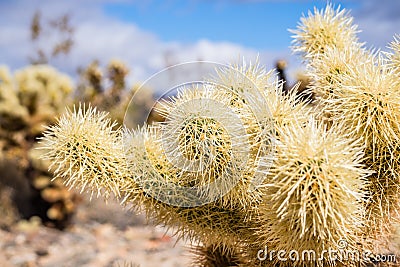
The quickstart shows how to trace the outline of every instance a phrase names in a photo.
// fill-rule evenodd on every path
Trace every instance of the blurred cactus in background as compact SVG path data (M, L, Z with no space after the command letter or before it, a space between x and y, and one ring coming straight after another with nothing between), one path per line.
M72 81L68 76L60 73L53 68L47 65L34 65L17 71L15 74L15 81L17 85L16 92L20 105L21 106L26 109L30 118L28 123L37 124L37 121L49 122L54 120L54 115L64 111L65 107L71 99L67 99L73 90ZM32 129L38 132L33 134L41 133L41 129Z
M135 90L123 90L128 69L120 62L112 61L104 72L95 61L82 73L82 81L78 90L83 102L92 102L92 106L84 104L70 109L42 134L40 149L56 178L61 178L67 186L107 198L113 196L136 209L143 210L151 221L173 230L179 238L186 238L194 243L195 264L201 266L366 266L374 261L369 258L341 260L327 257L322 260L280 260L277 254L259 257L266 247L273 251L297 251L312 250L319 256L329 249L366 250L381 253L389 249L387 241L393 225L398 222L399 201L400 119L399 50L398 36L394 39L389 53L371 52L357 39L357 28L348 12L328 5L325 9L312 12L302 19L294 34L293 51L301 54L307 66L306 85L295 85L290 91L282 81L285 64L280 63L277 75L257 64L244 63L217 70L217 76L207 77L202 85L180 87L178 95L157 104L163 121L129 130L122 125L123 115ZM59 111L53 104L65 99L69 91L61 76L49 82L39 70L22 72L15 76L19 85L11 94L12 80L6 70L0 68L0 100L18 104L22 109L0 107L2 125L7 125L7 118L17 118L21 125L15 130L19 133L30 118L47 122L50 115L57 115ZM3 159L13 150L9 143L1 143ZM40 102L45 107L42 112L35 97L39 89L46 95ZM7 133L1 139L16 143L21 138ZM40 163L26 158L27 166L35 165L35 170L41 170ZM303 102L305 93L314 98ZM22 97L21 91L32 95L28 98ZM38 133L29 131L29 136L36 137ZM54 96L52 87L59 88ZM66 199L61 195L53 199ZM144 108L153 108L145 103Z
M88 65L85 69L81 68L78 71L80 78L79 83L77 87L76 95L77 99L79 97L81 101L86 102L93 101L95 96L102 93L104 91L103 86L103 78L104 74L99 65L98 61L94 61Z
M1 103L0 132L1 146L3 157L1 164L1 184L11 186L14 192L13 197L16 201L22 217L40 216L43 222L61 228L67 224L74 210L76 195L68 190L60 183L51 183L52 176L48 171L48 167L43 161L39 160L39 155L34 148L37 137L41 136L44 129L43 126L54 122L54 118L63 111L71 100L69 96L73 89L72 82L69 77L46 65L33 65L17 71L12 77L6 68L2 66L2 76L0 86Z
M76 207L77 195L69 190L60 182L51 182L52 176L48 171L48 164L39 159L40 154L35 148L36 138L42 135L45 125L53 123L55 119L72 101L71 94L73 90L72 78L45 64L60 54L67 54L73 45L72 37L73 29L69 24L69 17L66 15L44 24L40 12L36 12L32 19L30 28L31 40L35 48L35 55L30 58L32 65L16 71L12 75L5 66L0 66L0 149L2 156L0 160L0 193L2 198L8 196L8 201L3 202L9 204L4 213L12 210L14 222L22 218L29 218L37 215L45 225L57 227L61 229L67 226ZM52 51L46 51L39 47L39 41L44 38L52 44ZM59 42L54 44L54 38L50 41L47 34L57 32L57 37L63 39ZM8 222L8 226L12 225Z
M0 66L0 147L2 152L1 163L1 184L12 187L22 217L39 216L46 225L62 228L68 225L79 199L73 191L69 191L60 181L52 181L52 176L48 171L49 164L39 159L41 151L36 149L36 139L41 136L45 126L55 122L55 118L73 104L82 101L90 101L100 109L111 111L112 118L118 121L115 127L122 124L124 113L135 90L128 90L125 81L128 70L124 64L114 59L107 67L107 78L110 83L104 80L98 66L94 63L89 66L77 90L76 91L70 77L60 73L52 67L47 65L32 65L16 71L13 76L5 66ZM148 94L137 101L138 107L147 107L149 111L153 102L151 90L147 90ZM136 120L143 121L145 117L142 113ZM6 191L11 191L7 186ZM109 89L105 84L110 85Z
M121 61L114 59L108 63L106 67L102 68L97 60L94 61L85 68L79 69L80 78L74 98L76 102L90 103L94 106L103 111L108 111L113 119L117 121L119 126L123 124L124 116L132 97L136 92L139 85L134 84L131 88L128 88L126 78L130 71L128 67ZM137 126L147 119L146 117L150 112L154 103L152 88L148 88L142 91L141 95L135 98L131 106L134 107L128 111L133 113L130 117L134 120L132 123ZM150 118L149 122L153 121Z

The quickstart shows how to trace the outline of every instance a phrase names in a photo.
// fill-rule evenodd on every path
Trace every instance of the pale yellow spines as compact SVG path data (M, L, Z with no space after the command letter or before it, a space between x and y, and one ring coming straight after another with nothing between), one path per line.
M57 113L62 112L66 105L68 97L72 91L72 81L68 76L59 72L51 66L45 65L37 65L24 68L15 72L15 79L18 85L17 92L21 104L27 107L30 114L32 115L38 112L48 116L53 116Z
M336 249L341 239L345 239L348 245L347 249L355 249L360 241L360 228L363 224L363 200L365 199L366 177L369 173L362 164L364 156L361 140L353 139L343 131L343 125L332 125L329 130L323 124L311 119L307 126L293 123L278 129L279 140L276 147L277 151L265 187L263 202L259 205L260 221L256 231L254 244L261 248L267 245L270 250L300 251L307 250L314 250L317 254L328 248ZM301 266L323 266L318 264L330 264L329 258L322 262L296 262ZM275 258L274 263L283 265Z
M50 169L54 172L56 178L63 178L67 186L81 189L82 191L87 190L100 196L106 197L112 192L119 197L118 184L118 180L127 175L125 167L125 159L119 131L113 128L117 125L107 118L107 113L103 112L98 112L96 108L81 106L68 111L58 119L56 124L48 127L41 141L41 149L47 150L43 157L51 161Z
M248 63L244 60L239 64L233 64L228 67L217 70L217 77L211 77L211 81L216 83L218 85L223 85L221 89L225 89L231 90L236 94L241 95L247 88L245 87L253 87L262 90L267 86L273 76L273 71L267 71L264 66L261 65L257 59L254 63Z
M314 58L308 62L307 68L308 72L307 72L311 79L310 88L314 93L317 100L322 101L321 105L324 105L326 100L337 95L332 91L341 90L342 88L342 83L343 75L347 75L354 72L361 65L366 64L370 64L374 62L373 56L369 54L369 52L359 48L358 46L351 45L341 50L330 47L327 48L324 53Z
M331 93L332 97L324 102L326 108L335 119L344 121L351 131L363 139L366 147L371 147L373 151L383 149L388 146L394 148L398 146L400 133L400 95L399 86L400 82L392 69L389 68L379 56L375 61L371 60L353 69L350 69L340 77L340 90L333 90Z
M185 88L176 97L162 103L162 110L165 122L153 124L159 128L158 145L164 149L164 154L179 171L179 181L188 186L195 186L202 190L212 198L221 198L225 205L244 208L252 202L255 196L247 192L255 166L250 163L256 155L252 151L251 136L248 132L248 123L251 113L245 106L239 107L232 105L230 92L219 90L213 85L209 84L201 87Z
M134 131L124 130L122 135L123 137L123 148L126 159L127 166L131 175L119 183L119 187L124 196L123 203L139 203L139 206L144 200L140 197L144 197L150 201L164 203L172 206L180 204L187 207L191 203L185 203L186 200L184 195L180 195L178 191L185 184L180 182L179 171L168 161L162 148L157 143L158 134L156 128L145 126ZM172 199L167 198L172 197Z
M275 128L280 128L288 124L295 122L306 123L312 113L312 108L304 102L300 100L300 98L297 93L298 84L293 87L286 95L283 91L283 83L278 81L268 84L262 93L268 106L269 111L273 119Z
M398 34L396 35L395 35L393 39L395 39L390 43L389 47L391 51L392 52L387 53L388 58L389 60L388 64L393 68L394 68L398 76L400 76L400 35Z
M339 7L335 10L332 5L328 4L324 10L319 10L315 8L313 14L310 10L307 17L302 17L296 30L291 30L294 39L292 49L295 53L300 53L307 58L311 58L324 53L328 47L332 47L341 50L347 47L358 43L357 34L357 26L353 24L353 19L346 10Z
M366 189L369 201L365 204L367 215L366 228L369 236L375 238L384 238L382 234L387 234L391 223L398 221L397 211L399 206L398 196L399 192L399 163L400 156L398 152L400 142L400 97L399 69L396 65L398 61L399 40L396 36L394 41L390 44L391 53L387 53L385 58L381 52L375 53L365 50L355 38L349 38L346 46L339 45L327 46L322 52L315 54L309 53L308 68L312 77L311 88L315 93L325 121L333 122L342 121L348 133L354 134L357 138L361 139L365 148L366 157L364 162L367 168L375 172L369 179L369 185ZM345 24L347 28L338 29L338 34L343 34L344 37L349 36L350 19ZM293 41L300 46L294 49L305 49L297 40ZM310 22L316 20L312 16L306 20ZM313 28L303 30L312 32ZM298 52L308 53L307 51L303 50Z
M124 131L124 143L128 169L132 175L120 181L119 190L123 198L123 203L145 211L148 218L154 223L163 225L170 229L180 238L186 238L193 241L200 241L204 244L215 244L225 249L235 247L241 236L241 231L245 230L247 212L240 209L235 209L223 204L221 198L209 203L195 203L201 200L201 195L191 194L190 188L184 187L188 185L181 182L182 174L180 170L175 168L170 164L160 148L158 142L158 130L154 127L144 127L133 131Z

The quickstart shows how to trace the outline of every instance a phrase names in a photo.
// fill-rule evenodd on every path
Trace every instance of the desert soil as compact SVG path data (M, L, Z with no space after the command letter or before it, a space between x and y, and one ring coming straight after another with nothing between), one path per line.
M0 267L129 267L185 267L191 265L191 257L189 251L190 244L176 238L170 233L166 233L164 228L146 223L144 216L122 208L116 201L110 201L106 204L102 199L94 199L90 202L88 197L84 196L70 226L62 231L43 226L37 218L33 218L29 221L22 220L15 224L5 227L0 227ZM396 227L398 232L394 234L390 251L400 256L400 227ZM0 222L3 215L0 211Z
M0 267L116 267L120 266L143 267L178 267L189 266L191 260L188 251L188 245L165 232L164 228L147 225L143 215L138 215L131 211L124 210L118 203L110 201L106 204L100 199L88 201L86 197L79 207L70 227L62 231L43 226L37 218L33 218L29 221L21 221L5 229L0 229Z

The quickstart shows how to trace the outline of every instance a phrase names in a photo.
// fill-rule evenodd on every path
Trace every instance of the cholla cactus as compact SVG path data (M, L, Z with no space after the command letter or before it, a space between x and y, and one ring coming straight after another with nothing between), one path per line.
M166 119L162 124L153 124L160 126L160 136L159 145L163 147L171 162L181 169L179 181L187 186L197 186L205 192L198 192L208 194L211 200L221 197L225 206L247 209L256 198L256 194L247 194L251 180L251 173L255 173L256 163L251 164L250 161L255 162L258 150L251 148L252 137L249 133L249 126L248 121L252 116L249 110L245 108L239 108L231 104L231 94L223 91L218 91L211 85L203 88L186 89L175 98L164 103L163 114ZM210 189L211 182L217 185Z
M390 68L389 69L380 57L378 60L371 60L365 63L361 66L341 75L340 82L336 89L331 92L331 98L324 102L327 110L337 118L346 122L347 127L351 127L351 130L360 137L363 137L366 146L371 148L373 153L378 152L390 145L393 150L397 147L400 127L399 120L400 94L398 90L400 84L397 77Z
M144 208L149 216L159 223L178 228L179 236L185 237L224 248L237 246L243 231L247 231L245 220L253 210L251 203L257 201L257 191L248 192L250 181L245 180L251 177L251 172L255 172L254 165L250 165L248 171L234 168L238 166L245 170L246 166L233 165L233 159L242 160L235 147L244 144L239 140L248 138L245 127L241 130L236 126L228 133L239 138L234 145L225 131L220 125L221 121L225 123L224 127L229 127L230 120L225 121L218 117L213 120L211 114L202 114L202 103L213 101L220 105L225 104L239 117L245 116L231 106L225 94L206 90L202 91L187 91L167 105L169 108L166 122L131 133L127 132L112 131L113 126L104 120L104 116L90 109L85 112L80 109L73 113L69 112L45 133L43 148L49 150L46 157L52 160L56 174L67 179L67 184L84 188L98 192L103 189L121 194L125 203L133 203ZM190 160L199 157L202 169L185 171L185 166L175 165L168 161L172 157L167 148L169 128L178 130L177 143L186 158ZM194 197L183 193L188 189L181 186L203 186L219 176L223 176L224 172L228 175L226 180L220 179L225 185L217 183L216 192L211 191L202 198L205 191L200 190L190 191ZM187 100L193 100L199 104L191 119L185 121L178 109L174 111L172 103L184 105ZM209 196L213 200L220 192L220 187L234 187L225 195L210 204ZM192 204L197 200L192 197L203 199L206 205ZM236 185L228 179L240 179ZM205 119L198 115L206 115L211 119ZM165 129L167 135L161 135ZM123 145L119 140L123 136ZM125 158L120 152L125 151Z
M109 112L112 119L116 120L119 126L123 124L125 113L131 121L130 127L134 128L143 123L150 111L154 103L153 92L148 88L137 93L138 85L127 88L126 84L126 79L130 69L121 61L114 59L109 62L105 68L101 67L98 61L94 61L85 68L80 70L80 80L77 87L74 100L77 102L90 103L95 106L100 110Z
M321 104L324 105L326 100L335 96L334 91L341 90L341 85L343 76L352 72L360 65L373 61L373 57L363 50L358 47L353 45L342 49L342 50L331 47L326 48L324 53L310 61L308 65L308 74L310 75L311 81L310 87L315 94L316 99L322 102Z
M50 123L54 120L54 117L62 112L65 106L69 104L69 97L72 91L72 81L68 76L59 72L51 66L45 65L36 65L32 66L29 66L15 72L15 78L14 91L17 97L19 105L16 106L16 110L21 109L21 107L26 110L25 124L24 127L29 127L30 135L37 136L44 130L43 125Z
M332 126L328 131L322 123L311 120L307 126L293 123L278 129L279 140L276 149L275 160L266 182L263 200L259 207L260 222L254 242L259 249L267 246L269 250L299 251L312 250L318 255L322 255L322 251L328 248L337 248L341 239L346 240L348 245L347 249L354 250L358 243L362 243L360 228L363 223L363 202L366 198L365 191L367 185L366 180L367 171L363 168L362 162L364 155L360 140L354 140L345 133L342 124ZM321 264L333 264L328 257L322 261L294 262L300 266L325 266ZM279 266L283 263L278 260L275 255L272 259L273 266ZM266 263L271 264L268 254Z
M125 88L125 79L126 75L130 72L126 65L122 62L118 60L115 59L110 61L107 67L108 71L109 78L112 82L113 83L113 87L110 92L111 96L117 97L120 93L119 91Z
M292 48L294 52L302 53L307 58L317 57L321 54L325 53L327 47L334 47L340 50L358 43L357 32L357 26L353 24L353 19L345 9L340 10L340 8L334 9L332 5L328 4L324 10L314 9L314 15L310 10L307 17L302 17L299 25L296 30L290 30L294 34L293 46Z
M58 114L63 111L66 102L67 96L69 96L72 91L72 83L69 77L58 72L52 67L45 65L35 65L16 71L15 78L18 85L17 92L21 104L27 108L30 116L36 115L53 117L55 113Z
M398 220L399 198L399 153L398 153L400 130L399 120L400 116L400 97L397 62L398 46L397 38L391 45L393 52L388 54L388 59L383 58L379 53L374 54L362 48L362 44L358 43L355 34L356 26L351 24L352 19L343 11L334 12L329 6L325 11L323 17L318 10L308 18L303 20L303 24L299 28L295 41L297 45L293 50L304 52L309 60L309 67L313 77L312 88L319 97L322 112L328 116L330 121L342 121L349 132L354 134L361 139L365 147L366 157L364 162L368 168L376 173L369 178L370 183L367 189L369 200L366 204L367 212L367 233L381 239L383 233L387 233L393 222ZM334 32L318 38L324 44L323 53L315 46L308 45L314 42L314 28L328 27L333 17L340 18L340 23L333 24ZM337 40L330 42L325 40Z
M210 82L214 82L217 85L223 85L221 89L230 89L233 94L239 94L243 93L245 88L248 87L261 91L264 90L267 85L270 84L270 80L273 76L273 71L267 71L264 67L260 65L257 58L255 64L247 63L243 60L242 64L234 64L229 68L225 68L217 70L217 77L212 77ZM236 97L232 100L238 100Z
M291 91L284 95L283 90L283 85L279 82L269 85L264 89L263 94L264 95L273 119L275 129L279 129L295 122L302 124L306 123L309 119L313 112L313 108L301 101L301 95L297 95L298 84L293 87Z
M300 101L295 89L284 95L282 83L274 80L273 72L268 72L258 64L238 65L218 71L218 75L205 81L202 86L183 87L177 96L162 103L160 109L165 121L144 126L135 130L119 128L96 109L82 107L68 112L45 132L42 147L47 150L46 158L51 160L56 176L64 179L69 186L87 190L107 197L112 193L124 203L145 211L150 220L173 229L179 238L187 238L201 245L196 251L198 264L205 266L289 266L362 265L364 260L358 261L339 262L328 257L321 261L309 261L281 262L277 257L259 262L255 254L266 246L273 250L297 251L312 250L319 256L326 250L342 247L344 241L348 250L372 249L370 239L378 238L379 231L387 227L399 204L398 190L399 161L400 99L397 60L397 40L392 44L393 52L385 59L364 49L357 39L357 29L346 11L328 5L325 10L309 14L295 32L294 51L301 52L307 60L312 89L316 94L319 105L314 108Z
M397 70L398 75L400 75L400 35L396 35L395 34L394 39L390 44L389 48L392 50L391 53L388 53L389 63L391 66Z
M208 246L203 246L199 245L191 248L191 252L195 255L195 259L193 265L197 267L205 267L203 266L212 267L228 267L243 266L244 263L241 257L241 253L231 248L227 250L220 249L221 247L212 245Z
M93 61L86 69L80 70L80 85L79 83L77 93L80 95L76 96L82 101L93 101L97 95L103 92L104 88L102 80L104 76L104 74L99 65L98 61Z
M103 114L91 109L70 111L45 132L42 147L48 150L46 157L51 160L57 176L65 179L68 185L96 192L114 192L124 203L143 208L154 222L173 228L178 236L202 243L204 248L214 248L200 257L204 263L211 257L223 258L228 255L232 261L248 262L241 253L247 248L269 244L275 244L275 235L286 233L287 248L294 243L289 240L288 231L293 230L306 241L303 246L309 245L318 250L335 243L348 229L352 234L348 237L352 243L357 236L355 232L360 222L360 214L363 206L355 201L364 185L362 171L359 167L362 148L356 149L356 143L346 140L336 128L327 131L322 125L312 122L307 124L313 111L297 100L294 92L283 96L281 83L265 83L261 89L256 88L271 110L258 110L265 115L258 117L251 113L245 99L241 98L239 83L236 92L222 85L217 87L209 85L204 88L186 88L175 98L164 103L165 121L133 131L115 130L113 124ZM271 137L279 141L278 158L269 177L257 168L266 146L272 146L268 141ZM292 216L298 215L299 229L294 229L296 218L289 216L290 222L283 221L285 201L282 192L276 189L289 180L285 193L295 202L302 192L307 190L309 199L304 199L304 205L297 208L288 204ZM244 170L235 168L235 157L243 155L234 146L247 144L243 140L249 140L248 160ZM254 175L261 174L272 186L261 196L260 189L249 190ZM253 122L260 119L275 121L276 137L273 131L262 129L262 124ZM203 185L207 185L223 177L215 192L201 189ZM262 100L250 99L254 105L262 106ZM311 242L319 233L324 241ZM223 187L233 187L224 195ZM347 175L348 179L338 183L343 175ZM262 241L254 237L262 232ZM325 214L332 214L330 219L324 220ZM269 205L283 200L282 205ZM295 195L290 186L299 190ZM304 179L308 175L316 181ZM228 111L217 117L221 110ZM292 173L287 179L283 174ZM239 178L237 185L231 182ZM320 202L322 211L317 210ZM237 117L229 117L229 112ZM335 192L333 197L327 192Z
M167 193L171 186L167 182L176 181L178 176L169 170L164 170L165 166L157 151L158 148L154 141L154 132L143 129L133 133L127 132L116 132L112 130L112 125L104 118L103 114L89 108L86 112L80 109L74 113L68 113L59 121L58 125L51 127L45 134L43 148L49 151L45 157L53 160L53 166L57 175L67 179L68 184L75 187L85 188L98 193L103 189L107 192L114 192L122 197L125 203L133 204L144 208L148 216L154 219L156 223L161 223L171 227L177 227L179 236L197 240L201 238L203 242L231 244L236 243L240 236L239 229L243 227L244 215L232 209L225 209L213 203L205 206L191 207L182 207L171 205L162 201L154 194ZM175 195L176 191L168 193L179 201L185 201L179 194ZM125 144L120 143L122 135ZM121 152L127 153L125 157Z
M106 193L109 195L111 189L117 189L115 179L121 179L127 174L123 172L124 162L123 150L121 146L121 139L118 131L114 130L115 124L108 119L106 113L97 112L95 108L88 107L87 110L84 106L74 111L69 110L59 119L56 126L51 126L44 133L44 138L47 142L41 147L49 151L42 157L53 161L49 168L55 167L54 172L56 176L68 177L67 185L79 187L83 190L87 187L93 190L97 190L97 195L101 194L100 189L107 189ZM118 191L112 190L119 195Z
M0 128L11 129L24 127L22 126L26 123L25 120L28 114L27 109L20 104L17 96L17 92L14 87L13 80L11 74L6 66L0 66Z

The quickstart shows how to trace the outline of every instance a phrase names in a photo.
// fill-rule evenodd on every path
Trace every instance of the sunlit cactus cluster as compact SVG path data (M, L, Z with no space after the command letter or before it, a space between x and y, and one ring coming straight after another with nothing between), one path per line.
M344 11L335 10L329 5L322 13L318 12L310 17L303 19L302 24L295 33L294 51L303 53L313 81L310 87L316 94L320 111L326 116L328 121L341 121L349 133L362 140L365 154L364 165L373 172L368 179L369 183L366 190L366 231L382 238L382 234L388 234L393 223L398 221L399 194L399 148L400 112L399 67L398 62L399 48L397 36L390 45L391 51L386 53L370 51L355 37L356 27L352 25L352 19ZM340 36L318 36L308 34L317 28L320 27L320 32L340 32ZM336 23L315 23L322 15L325 21L336 21ZM305 51L304 46L309 46Z
M0 88L1 113L0 122L4 128L22 128L29 124L33 126L38 122L54 121L54 116L64 109L68 100L67 98L70 94L72 90L72 81L68 76L60 73L53 68L47 65L40 65L36 66L30 66L19 70L12 76L6 67L2 66L0 72L1 79ZM32 130L37 130L36 134L40 134L43 128L32 127Z
M51 115L55 113L63 110L67 100L67 98L71 93L73 89L71 80L69 76L60 73L53 68L47 65L39 65L22 69L15 73L15 79L18 85L18 89L17 93L21 103L21 105L27 108L29 113L32 114L42 112L42 113L49 112ZM46 110L42 107L46 107L51 110Z
M366 195L367 182L365 177L370 173L363 168L362 161L364 156L362 143L346 134L343 124L333 125L329 128L311 118L307 125L293 123L279 129L279 139L276 149L275 159L266 180L263 201L258 207L259 215L259 222L253 244L259 244L276 251L292 248L298 251L312 250L320 254L327 248L338 247L338 242L345 239L347 243L347 249L356 250L362 241L362 229L364 214L362 205ZM274 257L274 266L287 266ZM300 266L310 266L310 262L296 263ZM319 264L335 264L328 259Z
M164 120L130 130L123 126L118 128L105 114L90 106L78 106L64 114L55 125L48 127L41 142L55 176L64 180L67 185L107 197L112 194L124 204L146 212L149 219L174 231L179 238L185 238L195 243L196 266L362 266L371 262L370 258L340 260L326 257L322 260L308 260L299 259L283 261L275 254L261 259L257 256L267 248L274 251L297 251L312 250L319 256L329 249L370 250L376 253L387 249L385 242L394 224L398 222L399 194L400 124L399 45L397 36L390 46L391 51L386 53L369 51L357 38L357 27L347 11L329 5L324 9L315 11L302 19L294 34L293 51L302 54L310 80L309 89L315 97L314 101L303 102L297 84L286 93L275 73L258 64L243 63L216 70L217 75L207 77L201 85L182 86L177 95L159 103L160 112Z

